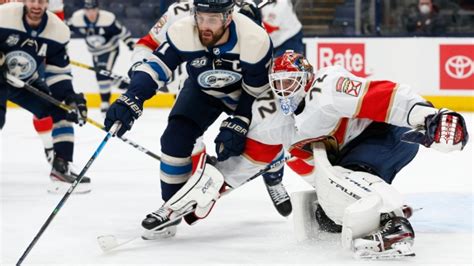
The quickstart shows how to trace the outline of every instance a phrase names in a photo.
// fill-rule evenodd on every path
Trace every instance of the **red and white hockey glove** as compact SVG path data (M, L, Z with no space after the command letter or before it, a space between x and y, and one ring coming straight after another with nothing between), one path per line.
M444 152L450 152L456 150L462 150L467 143L469 138L464 118L459 113L443 108L438 111L437 113L426 116L425 119L424 126L406 133L402 136L402 140L407 142L416 143Z

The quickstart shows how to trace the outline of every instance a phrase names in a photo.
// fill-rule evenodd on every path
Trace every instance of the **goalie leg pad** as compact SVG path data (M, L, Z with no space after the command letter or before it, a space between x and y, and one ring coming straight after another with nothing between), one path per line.
M316 207L318 202L317 195L315 190L309 190L307 191L301 191L293 193L290 198L293 208L293 221L295 236L298 242L304 241L310 239L315 239L319 231L319 225L316 219L315 214Z
M179 213L184 213L192 205L194 205L196 209L194 214L199 218L205 218L211 210L215 202L219 198L220 194L219 192L224 182L224 177L215 167L210 164L206 163L206 156L204 153L201 157L197 170L180 190L173 195L165 204L165 206Z

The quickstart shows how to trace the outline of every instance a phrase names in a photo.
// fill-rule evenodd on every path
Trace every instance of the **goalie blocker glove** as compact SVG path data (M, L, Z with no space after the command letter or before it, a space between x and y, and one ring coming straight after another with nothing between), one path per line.
M121 122L122 125L118 131L117 134L120 138L126 131L130 130L135 120L140 117L143 111L143 101L138 97L128 93L125 93L118 98L110 107L106 114L105 120L104 122L105 128L108 132L113 124L117 121Z
M417 104L412 109L408 117L408 122L417 128L406 133L402 136L402 140L411 143L418 143L430 148L432 148L444 152L449 152L455 150L462 150L467 143L469 138L465 121L461 114L444 108L439 110L433 108L422 104ZM425 122L424 123L416 122L420 120Z
M243 153L245 146L246 136L248 132L249 126L249 122L243 121L248 119L238 116L232 117L234 118L229 117L223 121L220 127L220 131L218 135L215 140L216 147L217 161L223 161L227 159L232 156L238 156Z

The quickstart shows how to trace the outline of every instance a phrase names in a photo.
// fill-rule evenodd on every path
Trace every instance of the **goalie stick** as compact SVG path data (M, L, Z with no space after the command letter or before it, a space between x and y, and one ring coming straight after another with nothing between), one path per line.
M48 101L64 110L70 113L75 111L71 106L65 104L48 94L36 88L13 76L7 73L7 79L12 86L25 89L34 94L47 101ZM120 139L133 147L155 159L161 161L161 157L150 151L144 147L122 136ZM86 121L100 129L105 131L105 127L99 123L87 117Z
M88 170L92 164L96 159L109 139L114 135L120 127L120 123L115 123L110 130L106 135L92 156L83 168L80 173L71 185L71 186L49 216L38 232L30 243L27 248L19 259L16 265L20 265L24 260L32 249L49 225L66 202L69 197L73 192L75 188L81 181Z
M100 247L104 252L108 252L142 237L138 235L123 241L119 241L115 235L101 235L96 238ZM245 180L239 187L240 187L270 170L280 166L292 158L293 156L289 155L285 157L268 165L264 168L259 171L255 174ZM195 211L195 208L187 211L179 215L173 219L163 224L154 230L160 230L165 227L174 222ZM235 189L234 188L230 188L221 193L219 197L225 196Z

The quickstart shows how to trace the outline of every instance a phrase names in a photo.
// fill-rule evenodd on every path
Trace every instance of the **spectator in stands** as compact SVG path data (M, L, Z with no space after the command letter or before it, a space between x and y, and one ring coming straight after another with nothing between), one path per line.
M414 10L409 11L407 17L404 16L405 25L407 32L416 35L434 36L438 36L444 34L446 29L446 23L439 13L439 8L429 0L419 0L418 7Z
M298 53L304 54L305 48L302 40L303 38L302 25L297 16L293 7L291 0L276 0L275 2L267 5L261 9L264 26L273 43L274 49L274 56L276 57L282 55L287 50L292 50Z

